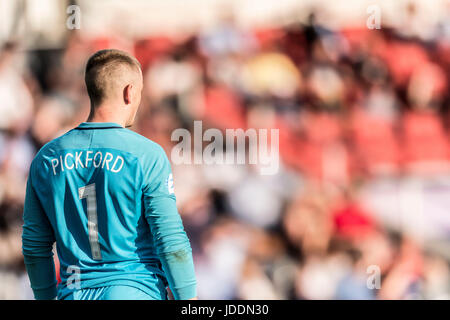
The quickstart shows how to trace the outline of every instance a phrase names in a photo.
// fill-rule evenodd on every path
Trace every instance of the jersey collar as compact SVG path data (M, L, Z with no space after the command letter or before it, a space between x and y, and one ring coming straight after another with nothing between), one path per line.
M123 128L122 126L116 123L112 122L83 122L76 128L75 129L85 130L86 129L104 129L119 128Z

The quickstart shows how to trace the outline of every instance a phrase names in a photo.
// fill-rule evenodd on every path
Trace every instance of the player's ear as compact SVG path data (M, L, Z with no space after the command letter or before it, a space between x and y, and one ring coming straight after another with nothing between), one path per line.
M132 84L128 84L123 90L123 98L126 105L131 104L132 90Z

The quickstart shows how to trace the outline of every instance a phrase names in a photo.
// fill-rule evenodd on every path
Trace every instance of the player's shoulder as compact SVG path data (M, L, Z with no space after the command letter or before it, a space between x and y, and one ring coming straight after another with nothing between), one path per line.
M147 138L136 132L129 129L124 129L123 132L127 135L127 139L130 143L129 142L129 147L134 150L132 152L138 155L147 156L158 157L165 156L165 152L161 145L152 140Z
M35 159L41 158L54 153L61 148L61 142L74 130L72 129L57 137L46 143L40 148L36 155L34 159L37 160Z
M45 158L51 157L61 149L61 142L74 130L72 129L71 129L57 137L46 143L42 146L36 154L31 164L31 168L35 167L37 162L38 163L42 163L42 160Z
M160 151L163 149L162 148L159 144L132 130L126 128L122 131L128 136L127 138L134 141L133 142L137 145L136 146L149 148L153 151Z

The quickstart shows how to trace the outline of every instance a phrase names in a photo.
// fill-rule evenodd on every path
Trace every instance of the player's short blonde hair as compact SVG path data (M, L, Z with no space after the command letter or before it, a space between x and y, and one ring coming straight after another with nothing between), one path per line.
M117 81L117 77L124 76L123 71L126 69L133 72L140 72L141 66L137 59L128 53L117 49L108 49L104 50L101 50L93 54L89 59L86 65L85 74L85 81L88 93L92 106L95 106L101 103L108 95L110 90Z

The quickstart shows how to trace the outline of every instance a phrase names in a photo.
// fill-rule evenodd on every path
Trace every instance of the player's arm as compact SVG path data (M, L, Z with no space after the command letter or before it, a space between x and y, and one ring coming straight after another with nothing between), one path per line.
M168 181L171 171L170 164L163 150L161 148L161 154L151 168L147 168L149 175L144 179L148 181L144 186L144 201L146 217L152 232L153 239L173 296L177 300L184 300L196 298L196 281L191 246L183 227L181 218L177 210L175 196L172 189L171 181Z
M24 223L22 237L22 249L26 268L34 295L35 299L41 300L46 299L54 299L56 296L56 283L57 285L53 256L52 247L55 240L52 228L37 196L32 181L33 175L31 167L27 184L25 202L23 216Z

